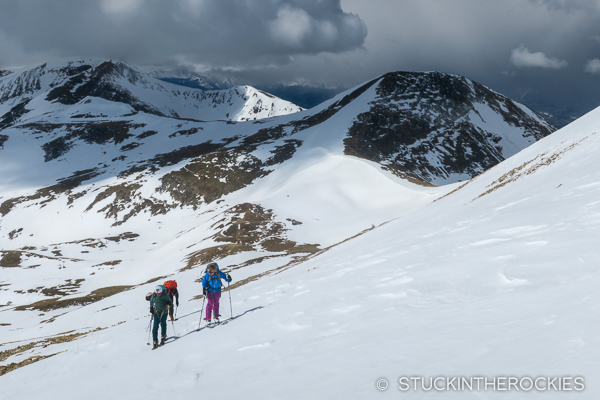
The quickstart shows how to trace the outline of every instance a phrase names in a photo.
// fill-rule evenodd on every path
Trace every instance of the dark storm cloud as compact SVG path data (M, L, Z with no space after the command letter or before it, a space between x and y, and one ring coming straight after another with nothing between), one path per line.
M598 11L600 8L600 3L596 0L528 0L534 4L543 5L554 10L579 10Z
M362 79L355 79L356 83L389 71L399 70L448 72L466 76L490 87L495 90L541 111L580 114L600 105L600 0L418 0L377 0L366 2L359 0L343 0L343 10L359 14L370 30L364 45L365 50L337 56L328 62L329 68L338 71L346 64L354 66L345 77L362 75Z
M387 72L400 70L449 72L466 76L540 111L580 114L600 104L600 0L241 0L1 0L0 5L0 67L45 60L57 56L85 56L118 58L139 66L183 64L200 72L225 74L244 84L258 85L296 82L348 87L359 84Z
M92 0L88 1L74 0L49 1L45 0L3 0L0 6L0 51L10 49L13 61L40 53L61 56L80 56L111 57L137 63L154 63L176 58L192 62L214 65L243 65L286 60L292 55L326 52L340 52L352 50L362 45L367 33L365 24L358 16L343 11L338 0ZM5 57L3 64L11 62Z

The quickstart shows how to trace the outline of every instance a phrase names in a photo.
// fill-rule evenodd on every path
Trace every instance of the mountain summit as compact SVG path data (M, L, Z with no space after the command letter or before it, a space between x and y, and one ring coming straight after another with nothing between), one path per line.
M467 78L443 73L396 72L386 74L378 80L374 88L375 95L367 111L359 114L348 131L348 136L344 141L346 154L354 155L380 163L400 175L435 184L441 184L469 179L493 166L553 132L556 128L530 109Z

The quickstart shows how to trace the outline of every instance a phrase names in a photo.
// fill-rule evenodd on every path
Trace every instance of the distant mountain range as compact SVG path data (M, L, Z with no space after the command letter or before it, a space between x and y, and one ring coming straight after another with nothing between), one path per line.
M216 151L253 153L255 149L268 144L281 143L278 152L290 157L302 142L295 138L302 132L312 132L326 122L333 125L323 140L343 147L344 153L377 162L399 176L431 184L445 184L472 177L552 132L555 128L529 109L463 77L438 73L390 73L344 93L314 109L282 120L275 119L244 127L225 125L217 128L220 145L210 139L194 146L195 150L182 151L157 138L194 135L202 131L201 138L214 131L214 124L206 125L203 121L244 121L289 114L300 111L299 107L247 86L215 91L186 89L162 82L122 62L97 60L50 63L6 74L0 81L0 123L3 145L10 147L10 137L33 133L40 143L45 163L57 159L70 160L69 151L80 145L119 145L121 154L117 159L128 159L133 149L142 157L136 163L143 169L171 163L157 160L158 154L141 151L146 141L161 143L161 151L170 148L178 160L187 160ZM93 169L100 175L106 168L120 170L112 158L100 157L89 164L111 166ZM66 176L54 176L54 181Z
M257 86L258 90L259 89L307 109L312 108L348 89L346 88L332 88L303 84L286 85L280 84L268 84ZM149 72L150 75L167 82L193 88L204 90L221 90L228 89L239 84L231 77L221 79L207 76L192 72L185 69L176 69L171 71L161 70L156 70Z
M0 115L4 115L1 123L6 125L18 116L22 121L29 118L24 115L33 111L39 113L63 111L68 110L70 118L93 118L86 110L92 108L95 101L114 102L130 106L133 113L142 112L159 116L203 120L227 120L234 121L251 120L287 114L300 111L300 107L248 86L239 86L223 90L208 91L188 88L163 82L150 76L142 71L119 61L101 60L78 60L43 64L34 68L15 71L5 71L0 82ZM35 99L35 106L28 104ZM112 117L117 115L107 115L102 118Z
M255 87L307 109L314 107L323 102L348 89L347 87L329 87L305 84L266 84ZM160 70L150 72L151 75L168 82L184 86L206 90L222 90L238 85L233 78L217 78L192 72L183 68L168 71ZM536 101L526 103L528 107L540 114L550 123L559 128L563 127L582 116L587 110L580 105L574 105L569 109L557 109L542 102Z
M234 79L230 78L220 79L199 74L180 67L179 69L169 70L153 70L148 72L148 74L158 79L183 86L199 89L207 91L228 89L239 85Z

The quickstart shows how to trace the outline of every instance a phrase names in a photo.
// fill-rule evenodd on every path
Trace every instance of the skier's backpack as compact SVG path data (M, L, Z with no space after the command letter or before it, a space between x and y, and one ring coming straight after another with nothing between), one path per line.
M177 282L173 280L169 280L164 283L164 285L168 290L168 295L171 295L171 290L177 288Z

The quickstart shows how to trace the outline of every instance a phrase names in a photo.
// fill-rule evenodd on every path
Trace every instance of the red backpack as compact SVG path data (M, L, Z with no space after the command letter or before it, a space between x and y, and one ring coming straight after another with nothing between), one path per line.
M169 280L164 283L164 285L168 290L168 295L170 295L172 289L176 289L177 287L177 282L174 280Z

